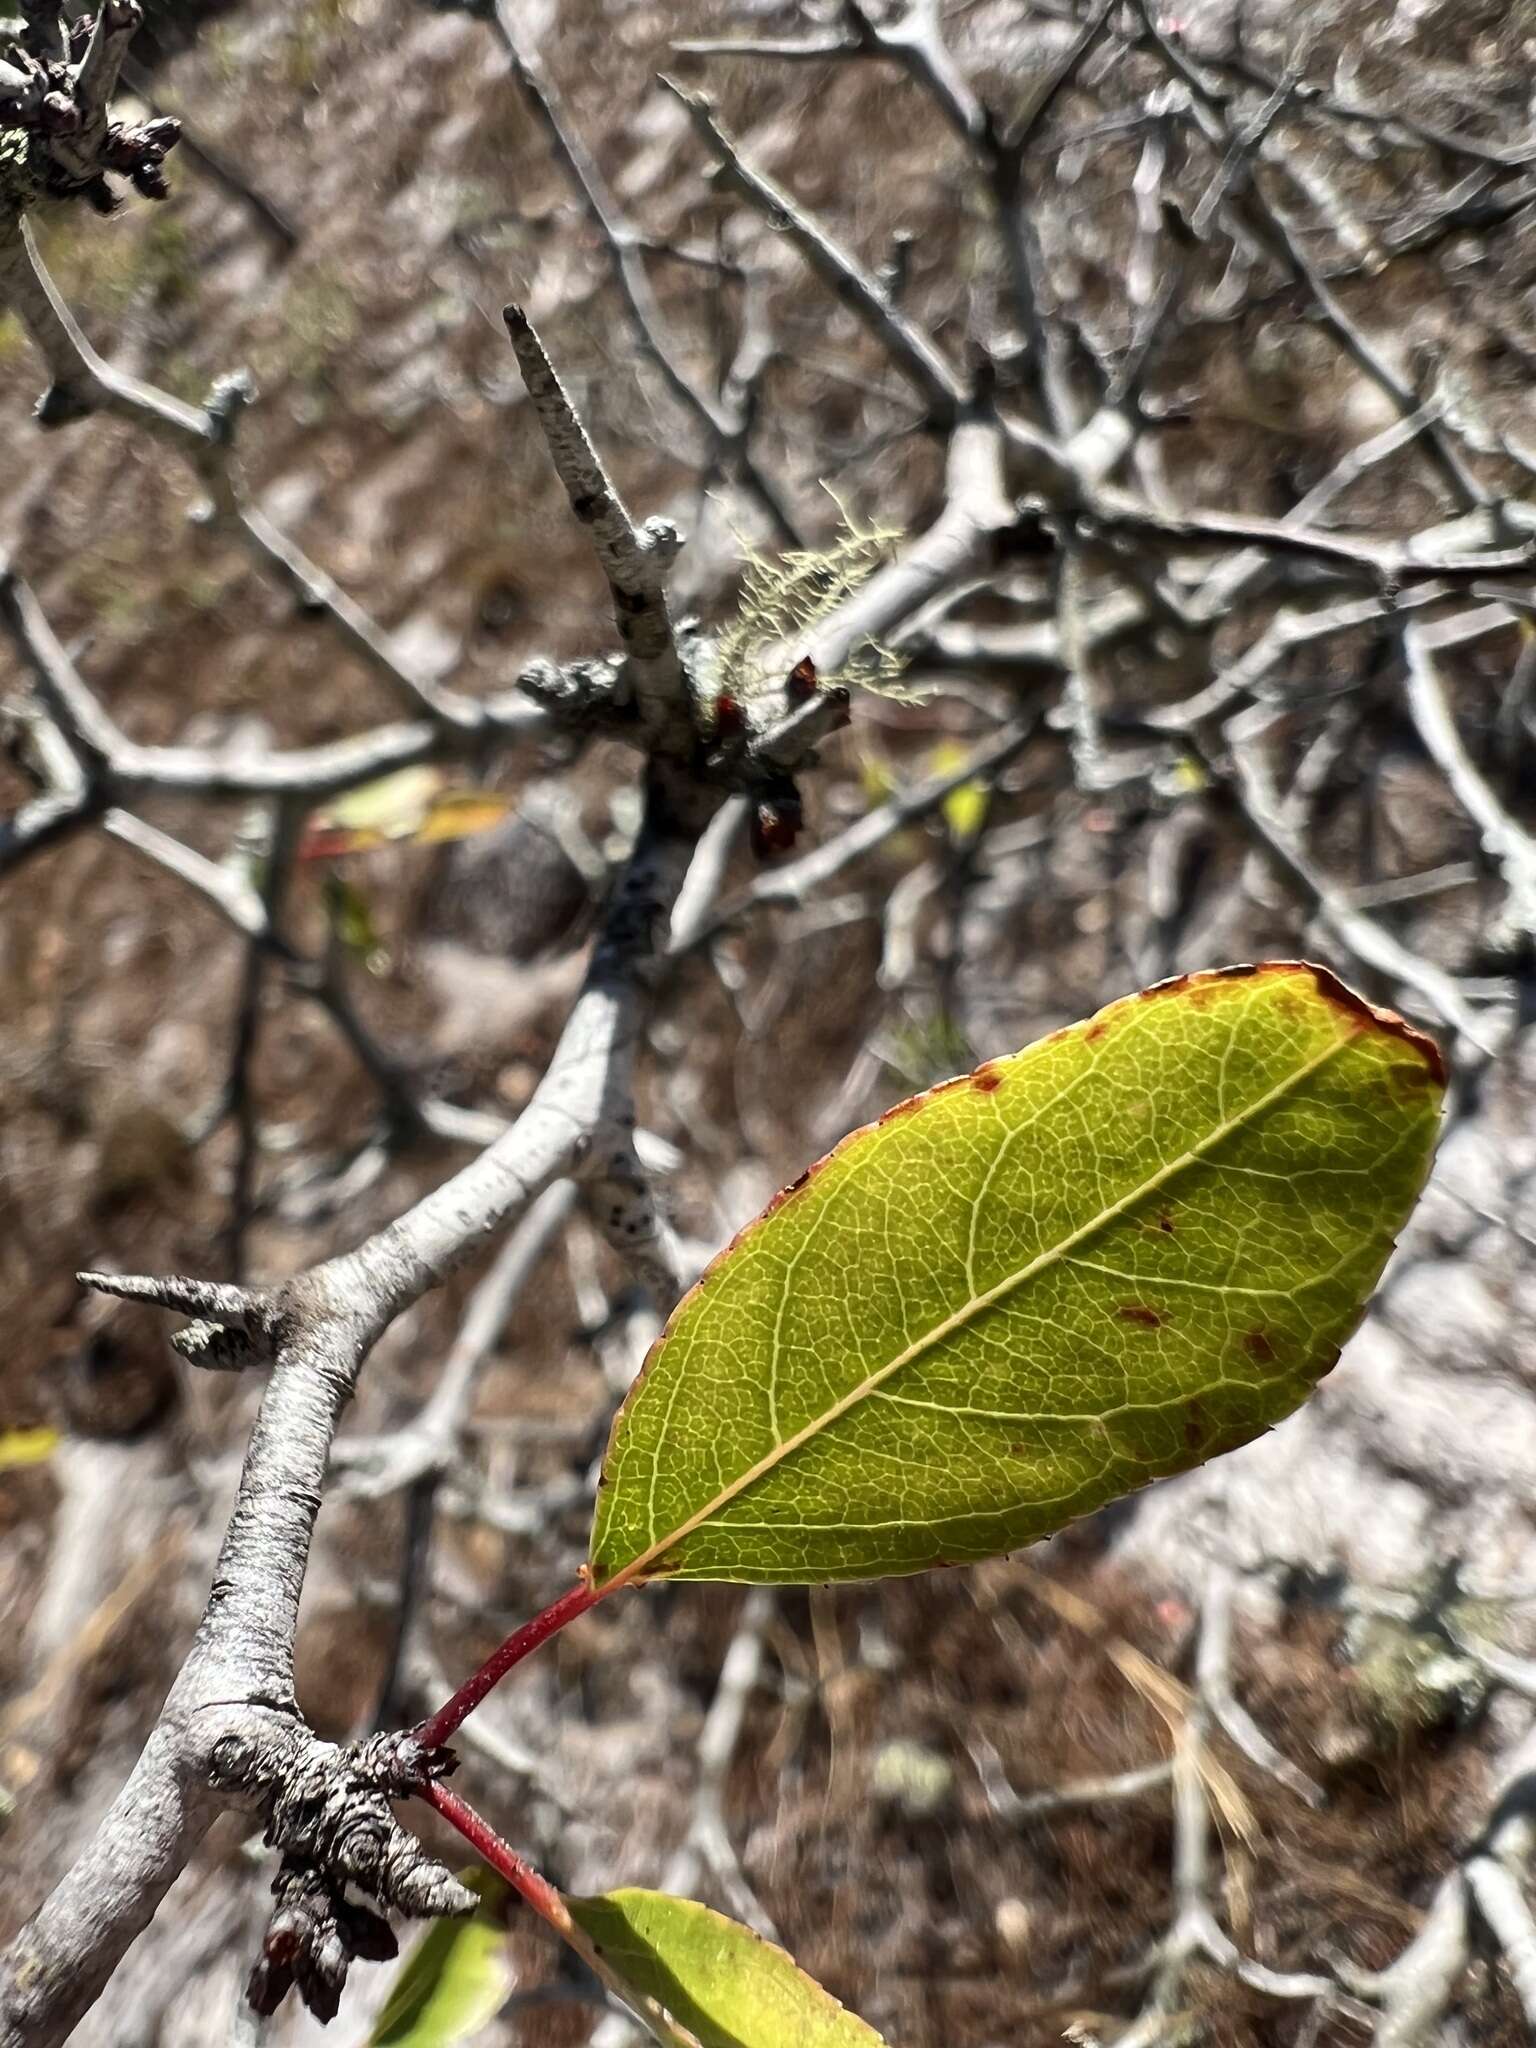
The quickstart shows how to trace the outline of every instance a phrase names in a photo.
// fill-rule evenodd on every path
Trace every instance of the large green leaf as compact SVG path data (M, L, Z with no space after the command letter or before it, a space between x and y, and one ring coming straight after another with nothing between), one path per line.
M571 1914L596 1945L604 1962L627 1984L652 1999L695 2036L703 2048L883 2048L882 2038L800 1970L788 1955L747 1928L694 1901L639 1889L621 1889L597 1897L565 1899Z
M460 1872L461 1881L480 1894L482 1905L468 1918L441 1919L433 1923L403 1960L390 1994L368 2038L367 2048L452 2048L479 2032L507 2001L514 1983L502 1908L510 1890L502 1879L487 1870Z
M1042 1536L1114 1497L1253 1438L1291 1412L1336 1360L1422 1187L1437 1134L1444 1071L1435 1045L1310 964L1271 963L1187 977L1114 1004L1094 1018L907 1102L843 1142L742 1232L674 1313L613 1428L595 1523L590 1571L597 1586L655 1577L792 1582L863 1578L976 1560Z

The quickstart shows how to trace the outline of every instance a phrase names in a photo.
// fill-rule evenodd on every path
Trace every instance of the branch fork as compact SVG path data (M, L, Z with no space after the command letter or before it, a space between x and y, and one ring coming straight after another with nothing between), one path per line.
M150 1277L83 1271L75 1276L81 1286L116 1298L158 1306L188 1316L191 1320L169 1338L173 1348L191 1364L207 1370L241 1371L273 1361L284 1330L284 1312L277 1294L182 1276Z

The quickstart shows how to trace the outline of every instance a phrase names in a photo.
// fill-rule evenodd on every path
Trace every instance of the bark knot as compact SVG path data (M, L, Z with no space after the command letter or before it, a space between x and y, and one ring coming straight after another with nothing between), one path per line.
M248 1984L248 1999L258 2013L272 2014L292 1988L322 2021L334 2017L352 1960L388 1960L398 1948L384 1913L428 1917L471 1912L477 1899L399 1823L390 1805L453 1771L457 1761L448 1750L427 1751L408 1732L378 1735L344 1747L301 1733L296 1739L268 1744L237 1734L222 1738L214 1747L211 1772L218 1784L250 1795L266 1817L265 1842L282 1853L272 1890L274 1903L260 1954Z

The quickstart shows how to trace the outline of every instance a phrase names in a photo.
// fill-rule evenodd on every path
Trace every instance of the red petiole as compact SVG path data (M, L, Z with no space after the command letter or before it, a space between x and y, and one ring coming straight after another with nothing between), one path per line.
M439 1781L422 1786L420 1795L473 1846L479 1856L581 1957L593 1974L641 2020L647 2031L667 2048L699 2048L695 2038L676 2027L663 2008L623 1979L575 1918L562 1894L510 1847L482 1817Z
M668 2048L683 2048L695 2038L677 2028L662 2008L622 1979L572 1914L562 1894L518 1854L474 1809L436 1778L419 1785L419 1796L458 1832L493 1871L579 1954L599 1980L640 2018L649 2033ZM584 1580L506 1639L445 1704L413 1731L418 1741L429 1750L442 1747L498 1682L526 1656L608 1595L633 1580L618 1577L597 1590Z
M413 1730L416 1739L429 1750L444 1745L502 1678L528 1655L617 1587L612 1583L596 1591L584 1581L510 1635L435 1713Z
M533 1910L564 1936L570 1930L570 1915L559 1892L510 1847L473 1808L440 1782L432 1782L423 1787L419 1795L467 1840L486 1864L502 1877Z

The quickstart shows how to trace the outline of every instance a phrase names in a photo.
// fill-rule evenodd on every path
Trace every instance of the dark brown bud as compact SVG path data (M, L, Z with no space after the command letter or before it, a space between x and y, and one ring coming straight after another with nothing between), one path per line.
M274 2015L293 1986L294 1978L291 1965L263 1956L254 1966L247 1981L246 1999L253 2012L262 2017L270 2017Z
M337 1920L343 1939L351 1954L366 1961L380 1962L392 1960L398 1953L398 1941L386 1921L371 1909L357 1901L341 1898L336 1901Z
M750 836L753 852L759 859L766 860L790 850L794 845L803 823L803 809L799 794L792 783L787 782L759 795L754 807Z

